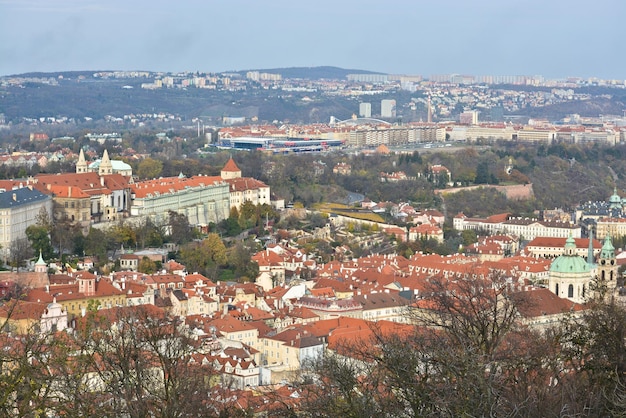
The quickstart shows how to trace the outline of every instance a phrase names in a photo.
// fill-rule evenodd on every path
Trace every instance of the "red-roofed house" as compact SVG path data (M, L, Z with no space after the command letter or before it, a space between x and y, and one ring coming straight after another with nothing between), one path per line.
M363 319L374 321L386 320L394 322L408 322L409 320L407 313L408 300L400 296L398 292L390 292L388 289L384 292L363 294L355 296L355 301L359 302L363 306L362 315Z
M424 223L410 228L408 233L409 241L414 241L422 239L433 239L440 243L443 243L444 237L443 230L439 226L428 223Z
M116 287L110 282L103 278L98 279L96 276L86 271L72 273L71 277L74 281L68 284L52 285L41 288L37 288L29 290L25 298L26 301L37 302L51 303L54 301L58 302L68 314L71 317L82 315L87 309L100 307L107 308L118 306L126 306L126 296L124 292Z
M204 327L205 331L210 330L214 330L219 337L234 341L238 341L254 348L260 347L258 337L258 329L252 324L244 321L240 321L230 316L226 315L221 318L216 319L206 322Z
M280 255L273 251L266 249L266 250L258 252L250 258L251 260L257 263L259 267L259 274L268 273L273 279L274 285L282 285L285 281L285 273L284 256Z
M68 326L68 316L67 312L62 305L53 300L51 303L39 302L32 302L14 299L0 306L0 323L6 323L7 330L22 334L33 332L40 332L44 334L57 331L65 330Z
M469 245L466 249L467 254L472 255L477 255L481 261L498 261L504 257L504 251L500 245L492 241L484 240L479 242Z
M298 370L303 363L318 357L322 355L324 348L324 344L322 339L310 333L306 328L300 327L293 327L271 336L267 336L261 339L261 347L263 363L272 367L273 380L280 380L277 375L280 370L284 372ZM277 368L280 364L283 368Z

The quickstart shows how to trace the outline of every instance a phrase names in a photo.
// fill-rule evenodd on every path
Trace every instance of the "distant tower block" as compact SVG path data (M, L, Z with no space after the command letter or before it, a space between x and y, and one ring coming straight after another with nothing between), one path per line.
M360 103L359 108L359 116L365 118L371 118L371 103L369 103L363 102L365 103Z
M386 118L395 118L396 116L396 101L392 99L385 99L381 101L381 117Z

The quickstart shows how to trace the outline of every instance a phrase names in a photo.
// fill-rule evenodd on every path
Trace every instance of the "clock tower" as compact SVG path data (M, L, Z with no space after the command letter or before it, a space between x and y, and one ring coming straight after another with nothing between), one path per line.
M612 295L617 287L617 280L618 268L615 251L610 235L607 234L602 247L598 261L597 270L598 277L597 278L597 288L607 296Z

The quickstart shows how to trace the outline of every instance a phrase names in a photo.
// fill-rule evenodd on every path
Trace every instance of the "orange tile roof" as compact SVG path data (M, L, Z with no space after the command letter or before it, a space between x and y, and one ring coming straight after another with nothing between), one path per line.
M206 323L204 328L206 330L213 326L219 331L223 334L228 333L247 331L258 329L249 323L242 321L240 321L231 316L228 315L221 318L212 320Z
M231 156L223 168L222 171L233 172L237 172L241 171L234 161L232 157Z
M223 184L227 184L218 176L194 176L189 178L170 177L144 181L135 183L131 185L131 190L136 198L145 198L149 195L164 194L172 194L184 190L189 187L208 187Z
M523 316L528 318L559 314L574 311L579 311L584 309L583 305L575 303L567 299L564 299L559 297L548 289L544 288L537 288L532 290L521 292L519 293L526 295L527 303L521 303L517 308Z
M332 287L323 287L321 288L316 288L310 289L311 295L314 297L332 298L335 297L335 293Z
M45 174L37 175L36 180L37 184L45 188L49 186L69 186L80 189L85 193L91 195L110 194L112 190L120 190L128 187L128 179L119 174L113 174L101 177L97 172L89 172L87 173L66 173L51 175Z
M565 244L567 238L541 237L537 237L530 241L527 245L527 247L552 247L563 248ZM575 243L577 248L588 248L589 244L589 238L574 238ZM595 239L593 241L593 249L602 249L602 244L599 240Z
M79 188L70 186L56 185L49 185L46 188L34 187L38 189L43 193L50 194L50 193L57 197L64 198L70 198L83 199L90 198L90 195L86 194Z
M48 303L38 302L32 302L14 299L6 303L0 307L0 318L8 318L12 320L21 320L26 319L39 320L47 309Z
M233 179L225 179L224 181L228 183L231 191L236 191L257 190L263 188L269 188L266 184L260 181L253 178L237 178Z

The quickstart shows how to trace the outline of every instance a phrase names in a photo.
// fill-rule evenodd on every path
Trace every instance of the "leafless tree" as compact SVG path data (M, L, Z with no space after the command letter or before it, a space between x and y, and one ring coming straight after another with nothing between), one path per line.
M210 403L211 377L215 374L211 366L191 363L191 359L197 348L197 343L180 321L141 307L115 309L105 318L94 312L87 316L78 341L88 369L92 392L99 394L116 416L125 415L132 417L202 417L215 415L215 407Z
M33 252L32 247L28 239L24 237L25 238L19 238L12 241L9 248L10 258L9 262L12 267L16 268L23 267L25 261L33 256Z

